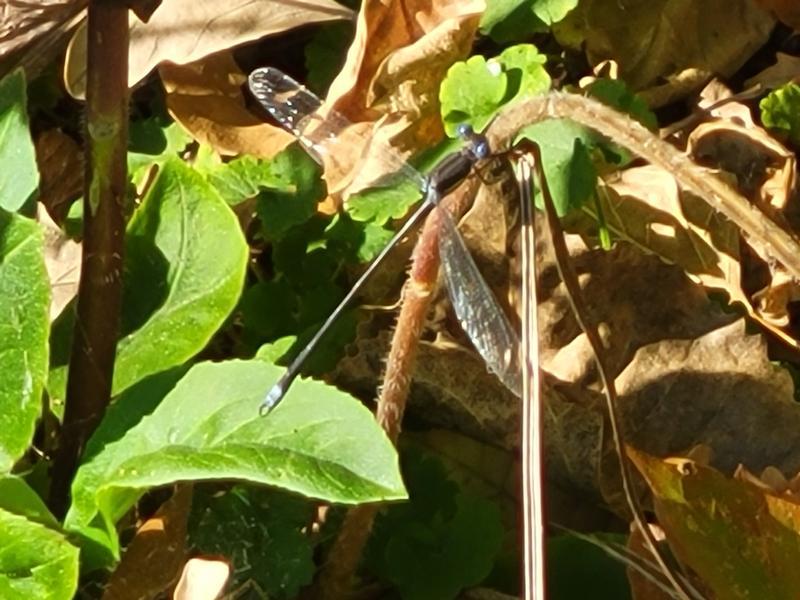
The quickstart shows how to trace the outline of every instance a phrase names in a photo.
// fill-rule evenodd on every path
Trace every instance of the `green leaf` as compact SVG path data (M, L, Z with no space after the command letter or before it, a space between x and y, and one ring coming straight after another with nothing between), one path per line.
M279 192L287 193L292 191L290 183L286 180L284 172L273 173L272 162L245 155L228 162L217 165L205 173L208 180L217 190L226 202L232 206L255 196L263 189L274 189Z
M346 201L345 209L349 217L356 221L371 222L376 225L381 226L393 219L399 219L406 215L409 208L421 199L421 190L416 181L404 178L400 180L393 187L377 187L364 190L350 196Z
M22 478L12 475L1 475L0 480L0 510L11 513L52 528L58 528L59 524L36 492Z
M189 541L192 549L200 554L222 555L231 563L233 573L227 589L236 589L252 581L270 598L295 598L300 588L311 583L315 570L312 540L304 531L314 518L314 505L307 500L274 490L239 485L222 493L214 489L199 489L194 494L189 525Z
M487 35L499 43L505 43L527 39L534 33L544 32L552 25L564 19L568 13L578 5L578 0L490 0L482 16L480 24L480 30L482 34Z
M30 135L26 107L26 97L25 80L22 68L18 69L0 80L0 165L0 208L13 212L22 208L37 189L39 182L39 176L36 162L35 149Z
M71 600L77 590L78 576L78 549L68 543L62 535L44 526L29 520L22 516L0 509L0 597L6 600Z
M796 145L800 145L800 85L793 82L775 90L762 100L759 105L763 124L769 129L778 131L784 134Z
M172 122L166 123L159 116L134 122L130 125L129 141L129 151L127 155L128 169L132 179L138 182L145 170L153 165L159 165L170 159L177 157L191 141L191 137L176 123Z
M340 245L349 262L360 263L366 263L370 261L383 249L395 233L372 221L360 223L348 218L344 215L338 214L333 219L325 232L331 246L336 242Z
M507 75L500 69L492 68L483 56L472 56L467 61L455 63L449 70L440 87L440 102L446 132L453 137L459 124L468 123L477 131L482 130L497 110L504 102L508 86Z
M284 401L266 419L259 416L258 407L267 390L279 377L283 370L257 360L197 364L164 398L157 407L121 437L109 443L93 439L93 447L103 447L80 467L72 486L73 501L64 526L94 543L94 552L105 550L104 562L108 564L118 557L119 548L114 525L147 489L181 480L237 479L279 487L330 502L353 503L402 499L405 495L394 449L366 407L334 388L309 380L296 381ZM126 400L133 406L141 399L127 394Z
M287 188L265 190L259 195L257 203L257 212L261 220L266 238L270 240L279 239L295 226L306 222L315 214L317 204L324 196L324 187L320 180L321 171L319 166L302 148L299 144L293 144L274 158L271 164L271 172L275 178L293 187L292 191L282 191Z
M658 128L658 122L656 117L644 100L630 89L624 81L601 78L592 82L586 89L589 94L605 104L629 115L638 121L650 130L656 132Z
M562 216L577 208L590 199L596 185L597 173L591 158L589 151L601 143L601 138L587 129L569 120L548 120L525 127L519 134L519 138L525 138L537 142L541 149L543 167L558 215ZM537 188L536 205L542 207L540 193Z
M507 101L518 101L530 97L542 95L550 89L551 79L545 68L546 56L539 53L535 46L528 44L523 44L510 47L502 52L494 61L500 64L508 76L509 88L506 93L509 98Z
M398 587L403 598L418 600L443 600L456 597L461 589L478 584L488 576L500 551L504 533L499 509L491 502L462 490L452 481L439 461L414 451L403 455L403 471L411 491L409 503L389 507L385 514L380 516L366 556L370 568Z
M164 163L142 204L134 215L127 229L124 286L122 337L118 345L113 388L114 395L149 375L183 363L202 350L236 305L241 291L245 273L248 249L235 215L202 176L175 158ZM59 322L53 341L56 368L51 371L48 390L57 399L63 398L66 358L69 347L70 319ZM68 311L73 320L74 311Z
M3 358L0 373L0 472L7 472L26 450L31 442L36 422L41 410L42 392L48 369L48 338L50 290L43 254L43 234L37 223L19 215L0 211L0 354Z
M508 48L497 57L488 61L480 56L473 56L465 62L456 63L450 69L440 88L441 109L446 132L453 137L459 124L467 123L480 132L503 105L529 97L543 94L550 88L551 80L544 66L546 59L533 45L523 44Z

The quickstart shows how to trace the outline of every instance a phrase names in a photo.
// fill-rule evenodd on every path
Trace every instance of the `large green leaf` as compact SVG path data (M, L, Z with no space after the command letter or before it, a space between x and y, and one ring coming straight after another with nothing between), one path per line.
M125 263L125 295L123 305L123 336L118 345L113 388L115 395L146 376L185 362L205 346L236 305L241 291L245 273L248 249L236 217L212 186L199 174L178 159L164 162L155 182L128 226ZM51 372L49 390L54 398L63 398L70 323L60 322L54 338L54 367Z
M23 71L19 69L0 80L0 166L0 208L12 211L20 209L37 189L39 180L33 143L29 132L26 108L26 92Z
M259 417L258 407L266 391L283 371L260 360L197 364L164 398L156 408L120 437L108 433L120 429L108 420L127 417L122 405L101 426L91 444L89 460L80 467L72 486L73 502L64 526L85 538L99 566L114 561L119 550L114 524L148 488L180 480L237 479L277 486L325 501L351 503L399 499L405 496L394 449L365 407L337 389L309 380L297 381L282 404L266 418ZM116 404L127 402L132 406L153 400L132 394L121 397Z
M0 210L0 354L2 358L0 370L0 472L7 472L29 445L41 407L41 395L48 367L48 336L50 291L43 256L43 236L38 224L26 218Z
M68 543L62 535L51 529L0 508L0 598L7 600L69 600L73 597L77 588L78 576L78 549Z

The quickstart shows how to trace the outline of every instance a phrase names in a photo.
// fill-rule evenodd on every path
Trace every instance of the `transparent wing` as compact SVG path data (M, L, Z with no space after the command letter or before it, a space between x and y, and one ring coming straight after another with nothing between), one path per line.
M440 253L450 296L461 325L491 370L518 396L521 392L519 361L519 339L480 273L447 211L442 210L443 228L440 235ZM249 87L255 98L282 126L293 134L321 163L325 156L335 160L337 151L341 154L351 153L347 139L352 125L344 116L333 110L322 110L323 103L318 97L287 75L276 69L266 67L255 70L249 77ZM428 188L426 178L405 161L390 145L377 142L369 142L362 136L358 146L368 153L368 164L374 168L380 163L380 174L373 182L383 186L385 174L391 174L389 180L396 184L398 178L413 182L421 191ZM286 381L279 382L277 394L283 393L308 353L302 352L287 372ZM430 194L427 200L435 202L435 194Z
M352 153L352 148L347 147L349 140L368 154L368 164L380 174L380 178L391 173L391 184L396 184L398 177L412 181L420 191L425 189L426 179L389 145L374 140L363 134L352 133L352 123L344 116L332 109L321 110L323 103L320 98L285 73L270 67L255 69L249 76L248 85L253 95L270 115L297 138L321 164L325 156L335 157L337 151L342 154ZM353 140L354 135L360 139Z
M453 307L461 326L489 368L512 392L521 397L521 375L519 359L520 345L519 338L480 272L447 210L440 209L441 227L439 234L439 253L448 291Z

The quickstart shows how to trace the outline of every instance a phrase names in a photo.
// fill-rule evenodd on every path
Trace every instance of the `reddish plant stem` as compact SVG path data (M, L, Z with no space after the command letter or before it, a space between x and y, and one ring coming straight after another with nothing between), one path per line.
M389 354L376 412L376 419L392 442L397 445L417 354L419 340L423 332L429 308L437 283L439 267L438 239L439 233L439 211L435 209L427 218L414 251L409 277L403 290L403 299ZM365 504L353 508L348 511L337 539L330 551L328 561L322 571L317 583L317 597L327 600L338 600L347 596L380 504ZM448 198L447 209L455 205L454 213L460 213L475 184L470 182Z
M68 373L64 422L54 464L50 501L53 512L63 517L68 506L70 485L86 443L102 417L110 399L122 296L121 280L125 225L124 208L127 186L126 156L128 121L128 7L118 0L92 0L88 5L86 145L82 271L78 289L77 310Z

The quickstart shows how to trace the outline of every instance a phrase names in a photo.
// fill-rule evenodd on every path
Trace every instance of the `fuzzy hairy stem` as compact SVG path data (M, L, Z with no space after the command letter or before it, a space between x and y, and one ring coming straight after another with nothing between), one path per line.
M439 210L435 208L427 218L414 251L409 277L403 289L402 304L393 336L377 406L376 419L393 443L397 444L416 359L419 341L424 329L427 316L437 283L439 267L438 239L440 230L439 221ZM325 600L337 600L346 596L352 585L353 578L369 536L379 504L369 504L353 507L348 513L336 541L329 554L328 560L316 584L319 597ZM465 184L447 200L447 209L459 214L477 186L474 181Z

